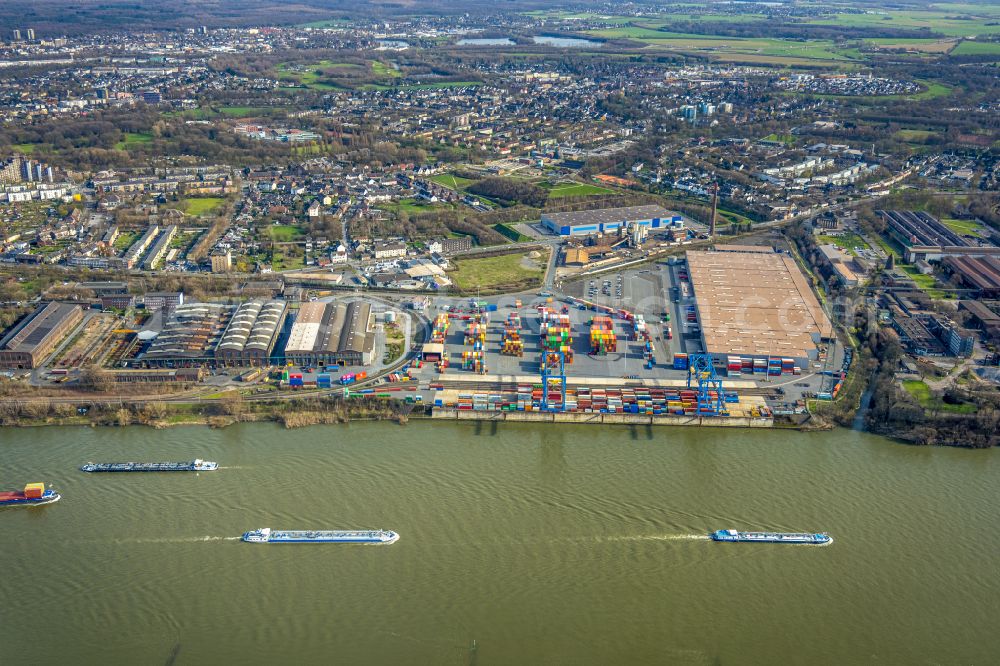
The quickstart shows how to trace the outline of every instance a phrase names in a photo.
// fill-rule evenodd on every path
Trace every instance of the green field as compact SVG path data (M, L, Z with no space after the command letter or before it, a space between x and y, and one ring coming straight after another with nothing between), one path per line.
M780 135L773 133L763 138L766 141L780 142L789 145L793 145L795 142L795 137L789 134L784 134Z
M271 225L267 227L267 233L274 242L292 242L298 239L304 235L303 231L300 227L292 225Z
M20 143L22 144L14 144L10 147L15 151L27 155L31 155L35 151L38 144Z
M513 242L526 242L531 240L531 237L523 234L509 224L497 223L492 228Z
M198 197L184 200L179 208L188 215L197 216L207 216L215 213L225 204L225 199L220 197Z
M398 78L402 76L402 74L399 70L392 66L377 60L371 62L372 70L375 76L381 78Z
M903 388L916 399L919 404L926 409L933 411L941 411L962 414L976 413L977 409L975 405L971 403L953 404L946 403L940 398L932 396L930 388L924 381L918 380L904 380L902 383Z
M432 175L429 180L446 187L456 190L461 190L478 181L471 179L460 177L450 173Z
M457 270L449 273L449 278L453 280L456 287L464 291L472 291L478 288L485 290L491 290L511 285L518 285L529 282L537 283L538 279L544 274L542 269L529 270L521 266L522 260L526 255L518 254L511 254L492 257L465 259L456 260Z
M338 69L360 69L359 65L348 63L339 63L328 60L322 60L314 63L310 63L300 68L290 69L294 66L290 63L282 63L277 66L278 78L282 80L290 81L314 90L335 90L341 88L336 84L324 79L325 70Z
M985 42L963 41L950 53L953 55L959 56L970 55L993 55L1000 56L1000 42Z
M853 248L858 247L864 249L868 248L867 243L859 235L849 232L837 235L820 235L815 238L818 244L832 244L841 248L848 254L856 257L857 253Z
M443 205L447 206L449 204L442 204L432 203L424 199L412 198L411 198L379 204L378 208L399 212L404 211L411 215L423 213L431 211Z
M612 190L594 185L578 183L559 183L552 187L549 192L549 199L577 196L588 196L614 193Z
M926 143L928 139L938 136L937 132L925 130L917 130L903 129L898 131L894 134L894 138L904 141L914 143Z
M113 244L113 249L118 252L123 252L139 238L140 234L137 232L122 231L118 236Z
M951 230L961 235L968 235L978 237L983 237L983 229L981 225L974 221L970 220L960 220L952 218L941 218L941 222Z
M149 133L124 133L123 140L116 143L115 148L118 150L126 150L131 147L152 143L153 139L153 135Z

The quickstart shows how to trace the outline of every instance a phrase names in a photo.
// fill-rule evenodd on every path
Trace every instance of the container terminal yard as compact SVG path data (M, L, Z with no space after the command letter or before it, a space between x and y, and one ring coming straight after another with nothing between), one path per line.
M492 297L332 295L298 301L257 299L235 304L185 302L181 294L153 294L144 313L131 320L114 310L65 308L64 323L51 322L49 336L38 336L40 352L17 355L40 383L76 381L84 364L99 362L119 382L196 382L206 395L235 389L248 394L393 398L424 407L435 418L767 426L776 415L789 416L804 412L806 398L833 399L850 362L834 338L832 325L791 256L767 246L718 246L712 251L694 251L618 272L581 278L538 291ZM28 317L26 328L36 319L64 313L50 306Z

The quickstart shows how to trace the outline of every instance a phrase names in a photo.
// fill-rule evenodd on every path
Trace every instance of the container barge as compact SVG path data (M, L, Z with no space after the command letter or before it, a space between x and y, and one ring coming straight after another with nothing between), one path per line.
M184 471L213 471L218 469L218 463L199 459L189 462L154 462L150 463L130 462L104 463L88 463L82 466L81 470L87 472L161 472Z
M734 530L719 530L710 534L712 540L720 542L781 543L825 545L832 542L832 537L824 533L787 533L765 532L741 532Z
M0 491L0 506L29 505L42 505L58 501L62 496L50 489L46 489L44 483L30 483L25 486L23 491Z
M243 533L242 540L249 543L337 543L360 544L390 544L395 542L400 538L396 532L383 530L332 530L310 531L275 531L268 527Z

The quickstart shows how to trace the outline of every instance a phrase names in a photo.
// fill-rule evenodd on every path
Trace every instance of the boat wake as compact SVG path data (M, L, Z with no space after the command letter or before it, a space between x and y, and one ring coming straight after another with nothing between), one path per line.
M709 536L701 534L665 534L663 535L635 535L619 536L597 537L597 541L701 541L710 540Z
M204 542L229 541L239 541L241 537L237 536L202 536L198 537L155 538L118 539L113 541L116 543L145 544L195 543Z

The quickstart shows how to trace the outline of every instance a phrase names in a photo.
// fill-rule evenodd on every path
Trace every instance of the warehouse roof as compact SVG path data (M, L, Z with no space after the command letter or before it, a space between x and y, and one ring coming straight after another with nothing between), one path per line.
M277 331L286 306L284 302L253 300L241 304L237 309L217 348L217 352L229 351L236 353L254 349L266 352Z
M625 221L644 220L656 218L671 218L674 214L657 205L638 206L556 213L544 213L543 217L561 226L575 226L605 224Z
M147 352L142 356L144 360L179 358L204 358L213 351L226 328L233 306L204 303L189 303L178 306L171 314L164 325L162 332L157 336Z
M374 332L370 329L371 313L371 304L361 301L354 301L346 305L333 303L312 302L302 305L285 347L285 353L329 353L348 352L363 353L371 350L374 345Z
M833 337L833 327L793 259L785 254L756 254L752 259L738 253L692 251L687 253L690 277L696 298L700 324L708 353L784 356L804 359L820 340Z
M23 319L20 324L8 333L0 342L0 349L25 353L31 353L48 338L63 321L81 309L79 305L51 302L36 309L34 313Z

